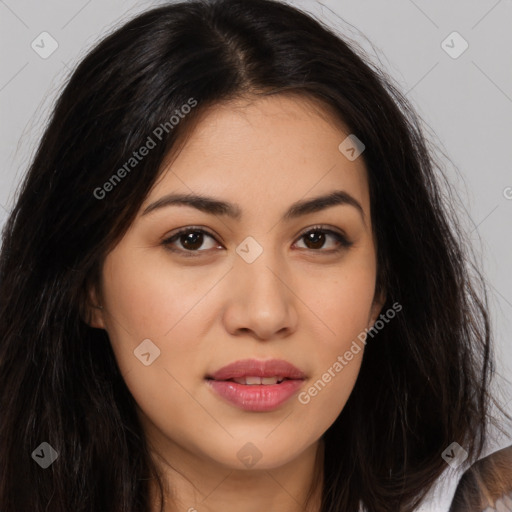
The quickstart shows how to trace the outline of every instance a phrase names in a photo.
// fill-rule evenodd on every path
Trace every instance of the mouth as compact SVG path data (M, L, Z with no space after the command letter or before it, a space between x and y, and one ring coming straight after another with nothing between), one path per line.
M260 412L275 410L289 400L298 390L306 379L306 375L296 367L284 360L270 360L266 361L250 360L242 360L230 364L205 377L208 385L217 396L237 407L247 411Z
M280 376L263 377L255 376L245 376L245 377L229 379L220 379L222 380L234 382L245 385L272 385L279 384L285 380L291 380L291 379ZM218 380L217 378L213 380Z
M287 361L278 359L266 360L262 361L253 359L247 359L234 362L223 367L205 378L219 381L223 381L241 379L253 379L255 384L260 384L263 382L257 382L255 378L264 379L293 380L304 379L306 376L302 371ZM275 384L275 382L269 382L269 384Z

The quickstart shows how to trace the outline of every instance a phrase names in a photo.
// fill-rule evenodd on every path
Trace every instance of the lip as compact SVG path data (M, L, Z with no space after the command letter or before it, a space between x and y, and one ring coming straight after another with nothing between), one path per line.
M207 377L216 380L225 380L250 376L267 377L278 376L282 376L289 379L303 379L307 376L303 372L287 361L275 359L262 361L253 359L244 359L227 365L221 368L211 375Z
M302 385L306 377L302 371L287 361L274 359L265 361L260 361L252 359L247 359L235 362L223 367L212 374L206 377L207 384L216 394L237 407L247 411L260 412L275 410L291 398ZM280 376L287 379L278 384L260 385L247 385L234 382L230 379L242 378L247 376L266 377Z

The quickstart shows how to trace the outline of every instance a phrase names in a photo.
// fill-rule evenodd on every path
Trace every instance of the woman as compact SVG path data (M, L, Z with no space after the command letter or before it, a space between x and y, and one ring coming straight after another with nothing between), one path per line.
M0 509L4 511L149 511L202 510L413 511L447 466L442 453L455 441L471 462L478 458L486 442L492 366L489 322L482 280L470 278L470 261L463 236L441 196L435 162L427 149L419 123L403 96L344 41L306 14L284 4L267 0L212 0L172 4L141 14L101 42L79 65L61 95L5 229L0 264L0 390L2 413L0 428Z

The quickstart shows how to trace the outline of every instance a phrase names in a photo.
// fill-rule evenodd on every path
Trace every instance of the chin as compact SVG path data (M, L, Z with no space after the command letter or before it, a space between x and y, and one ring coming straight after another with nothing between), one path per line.
M305 439L301 441L296 439L296 435L277 435L272 439L273 434L269 435L269 431L258 433L252 431L250 435L238 437L217 445L218 449L213 454L210 449L208 457L225 467L232 470L271 470L281 467L294 461L308 448L314 449L313 444Z

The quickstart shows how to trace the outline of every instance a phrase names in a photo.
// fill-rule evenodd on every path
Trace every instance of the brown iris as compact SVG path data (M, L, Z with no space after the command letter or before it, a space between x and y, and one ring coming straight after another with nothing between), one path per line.
M185 248L192 250L198 249L202 246L203 242L203 238L204 234L197 231L195 231L180 235L180 241Z
M311 249L319 249L324 245L325 241L325 233L318 231L311 231L303 236L305 244ZM313 246L308 245L310 242Z

